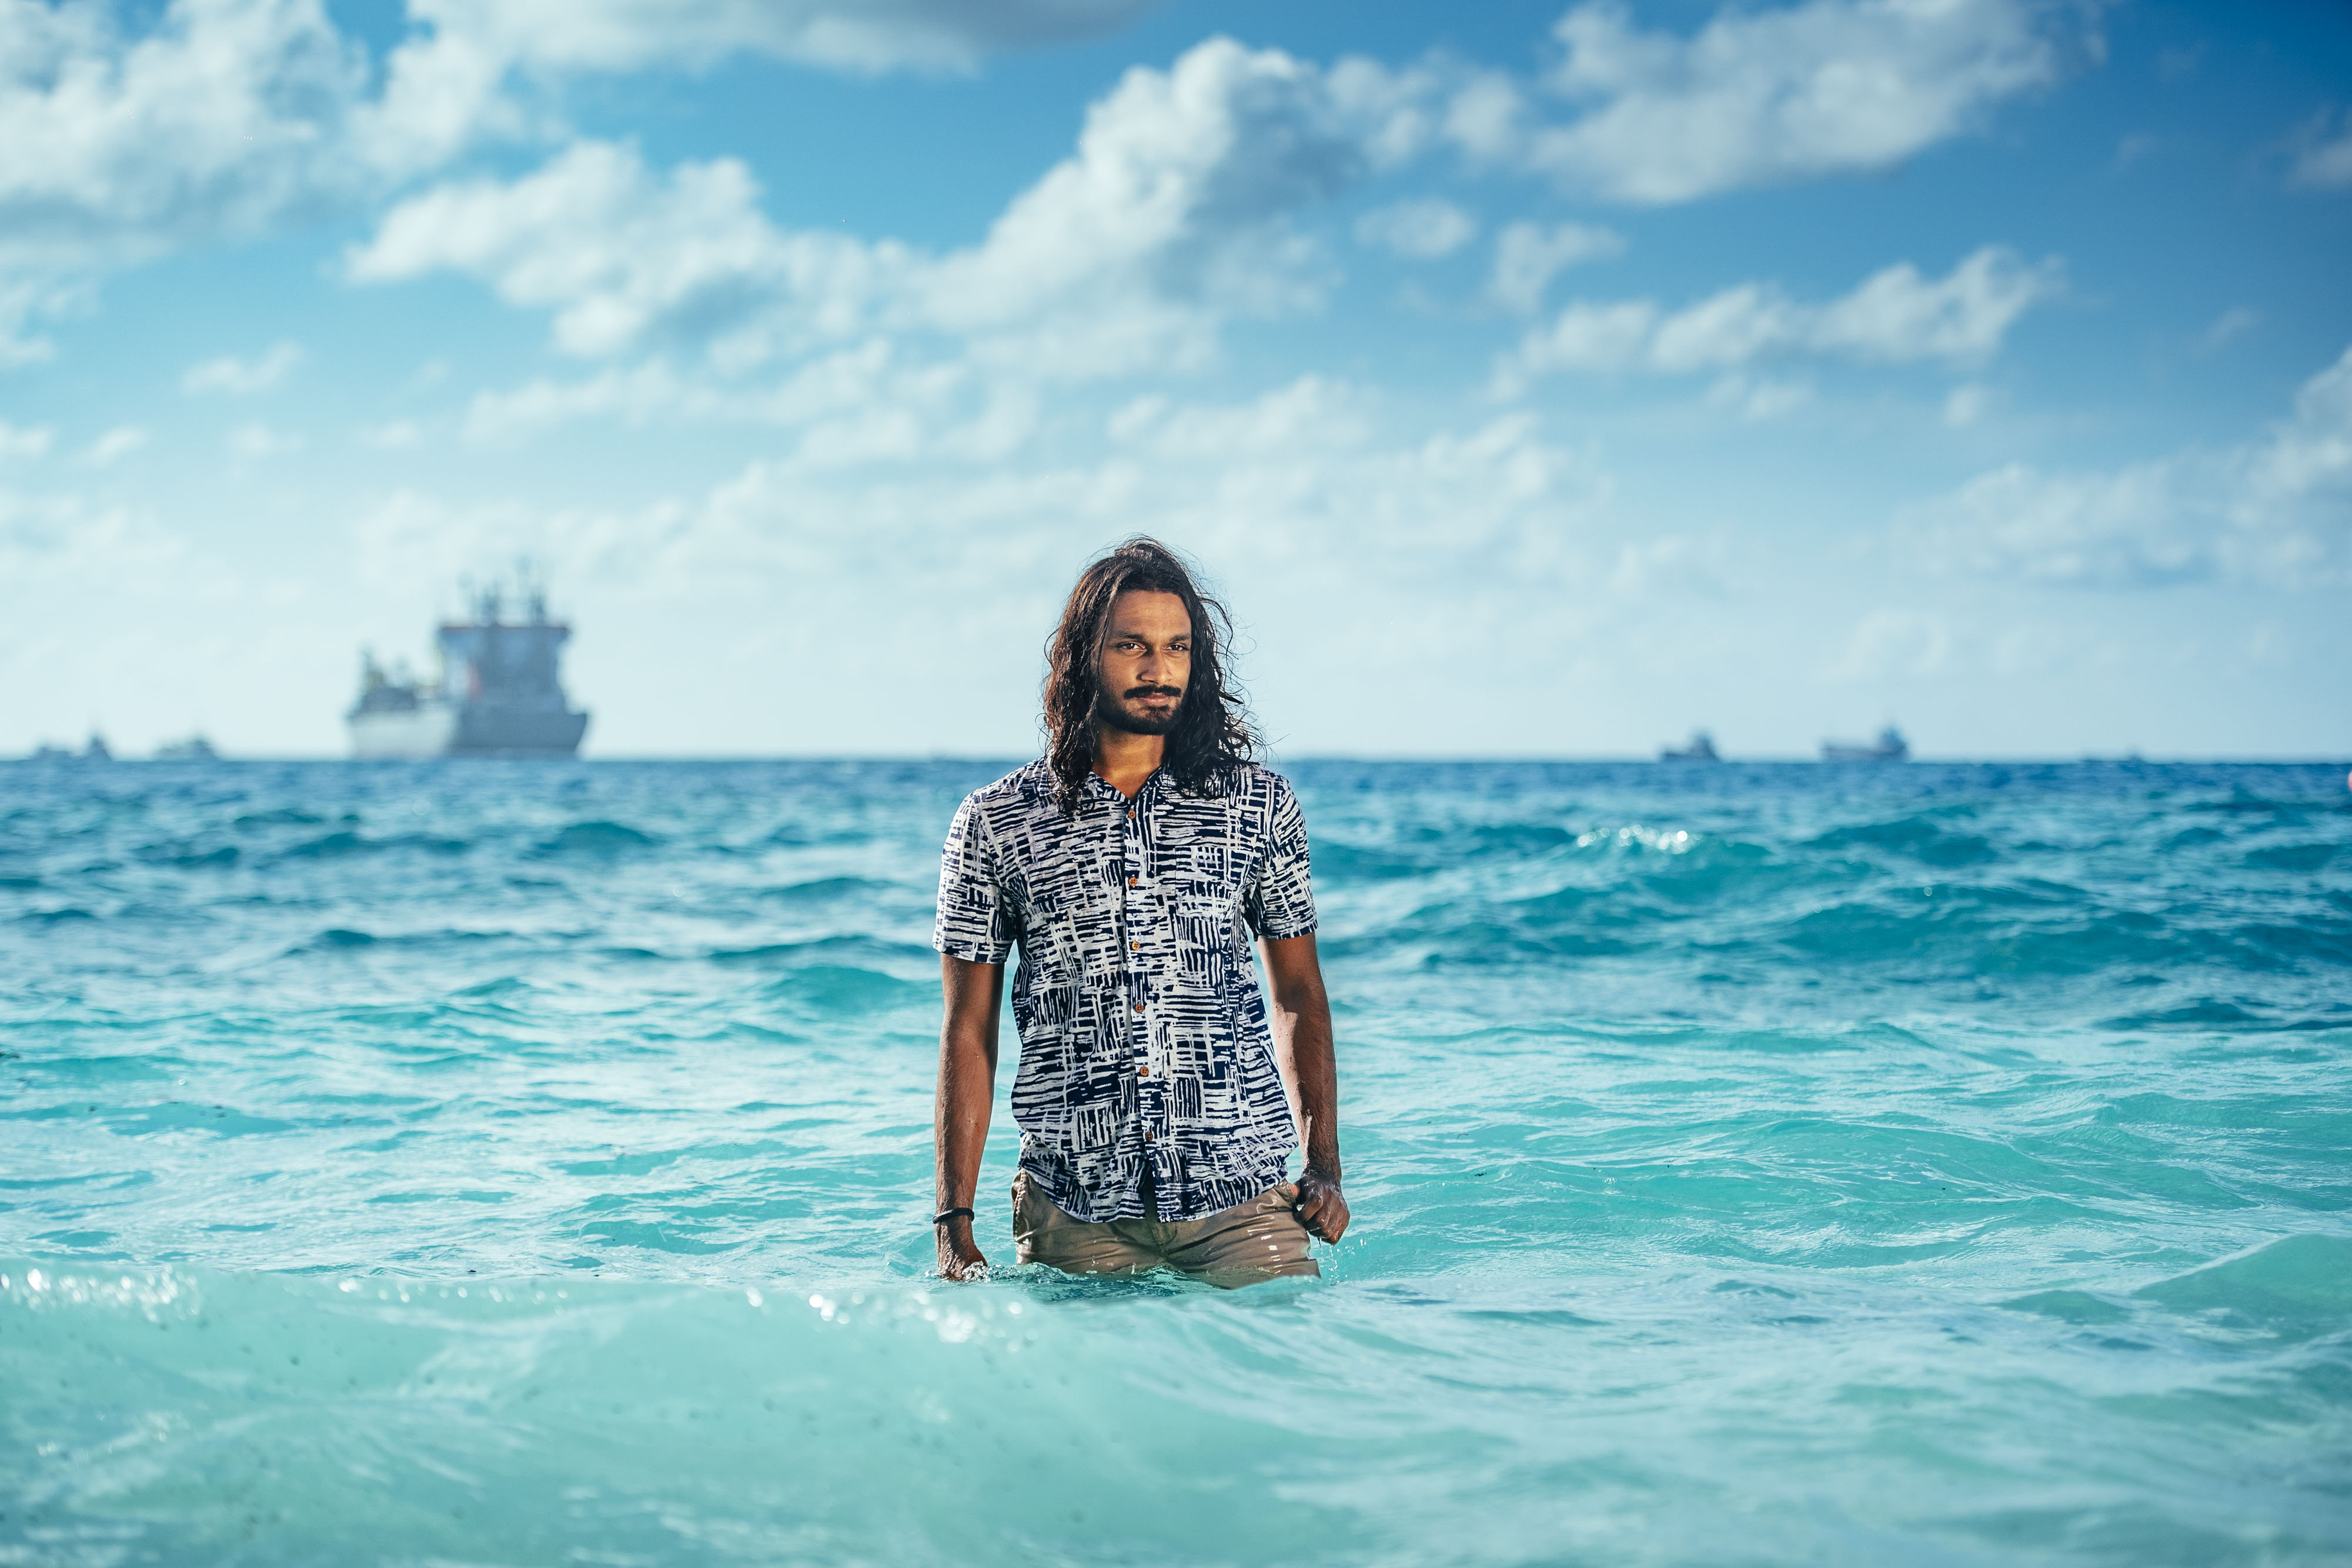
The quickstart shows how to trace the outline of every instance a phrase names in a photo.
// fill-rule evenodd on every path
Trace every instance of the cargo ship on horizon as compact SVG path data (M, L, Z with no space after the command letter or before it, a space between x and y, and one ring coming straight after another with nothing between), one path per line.
M575 755L591 716L572 706L560 681L560 659L572 628L548 619L544 590L525 580L516 590L523 609L520 621L506 621L506 591L496 584L471 594L466 620L443 623L436 632L437 678L428 683L411 677L401 665L388 671L369 650L362 653L362 691L346 716L355 758L408 758L454 756L564 758Z
M1865 744L1825 740L1822 746L1822 760L1826 762L1905 762L1910 758L1908 743L1896 727L1891 724L1884 728L1874 743Z

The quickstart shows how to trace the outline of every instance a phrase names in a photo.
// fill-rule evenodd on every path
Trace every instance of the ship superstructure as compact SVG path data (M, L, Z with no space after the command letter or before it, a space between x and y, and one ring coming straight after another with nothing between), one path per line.
M572 709L561 684L559 664L572 628L548 618L544 591L525 580L517 589L520 617L508 621L506 591L497 584L471 594L466 620L442 623L436 634L439 677L427 683L410 676L404 666L386 670L371 653L363 654L362 692L347 716L354 757L404 758L445 756L570 756L575 754L589 720L588 713Z

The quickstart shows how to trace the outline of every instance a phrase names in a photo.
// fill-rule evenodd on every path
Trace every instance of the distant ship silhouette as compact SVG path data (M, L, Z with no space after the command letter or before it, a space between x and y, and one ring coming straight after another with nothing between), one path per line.
M1908 743L1896 727L1890 723L1880 734L1874 744L1861 744L1826 740L1822 747L1822 760L1826 762L1903 762L1908 759Z
M1665 747L1661 748L1659 759L1664 762L1718 762L1722 760L1715 746L1710 733L1702 729L1694 732L1687 746L1681 747Z
M557 668L571 627L548 620L544 591L525 579L517 584L523 617L511 624L504 620L504 591L495 584L472 596L468 620L440 625L436 639L441 677L428 684L410 677L403 668L388 673L370 653L362 653L362 691L346 716L354 756L362 758L454 756L566 757L575 755L590 716L571 706Z

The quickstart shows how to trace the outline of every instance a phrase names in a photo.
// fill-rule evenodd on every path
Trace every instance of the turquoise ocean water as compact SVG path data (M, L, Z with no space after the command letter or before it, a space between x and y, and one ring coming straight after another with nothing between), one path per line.
M1339 1038L1351 1230L1316 1283L1222 1294L1164 1280L1082 1283L1011 1268L977 1288L929 1279L929 1094L939 1004L928 930L939 841L955 800L1009 763L0 766L0 1563L2291 1564L2352 1562L2352 801L2338 768L2277 767L1743 767L1300 764ZM1008 1263L1009 1040L978 1234Z

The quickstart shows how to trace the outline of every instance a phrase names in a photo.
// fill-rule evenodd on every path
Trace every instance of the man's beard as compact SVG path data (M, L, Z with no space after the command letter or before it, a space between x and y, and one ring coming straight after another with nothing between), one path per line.
M1176 702L1164 716L1147 712L1133 712L1125 707L1121 697L1106 687L1099 687L1095 714L1101 724L1122 732L1139 735L1164 736L1173 731L1182 712L1183 694L1175 688L1164 686L1142 686L1130 689L1124 696L1129 700L1163 693L1176 696Z

